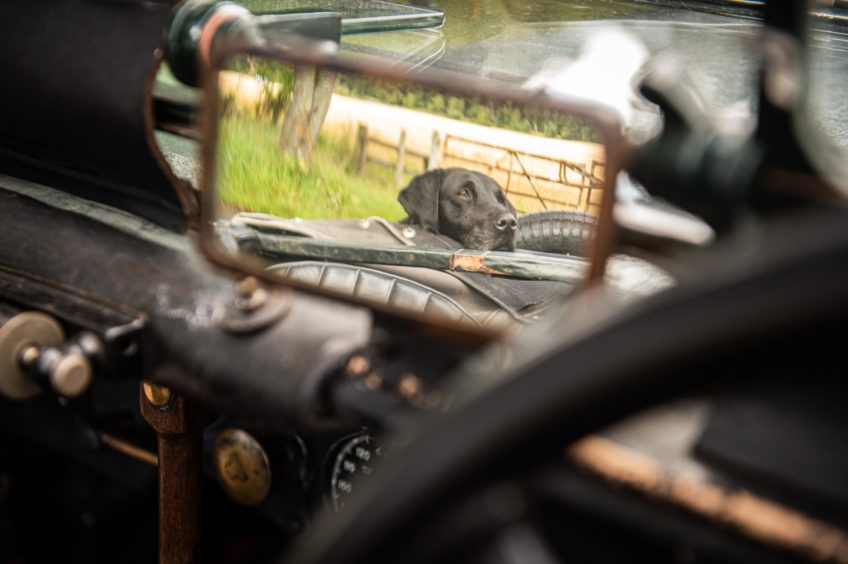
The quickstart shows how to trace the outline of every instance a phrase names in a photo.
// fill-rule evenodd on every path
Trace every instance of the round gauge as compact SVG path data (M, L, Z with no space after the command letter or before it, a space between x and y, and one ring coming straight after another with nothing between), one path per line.
M346 498L353 492L354 488L373 473L376 461L385 456L381 447L373 438L366 434L360 434L342 441L333 458L330 476L329 500L334 510L339 511L344 507Z

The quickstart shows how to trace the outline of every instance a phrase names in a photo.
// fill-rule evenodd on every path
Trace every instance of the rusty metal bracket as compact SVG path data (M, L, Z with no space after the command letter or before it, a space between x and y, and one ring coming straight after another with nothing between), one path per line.
M140 406L143 417L158 434L159 490L159 564L190 563L199 561L201 534L202 472L202 430L211 420L210 414L199 406L192 405L183 398L160 386L143 381L140 385Z
M288 289L274 288L262 285L258 279L252 276L248 276L240 281L236 287L236 295L232 302L226 305L223 316L218 320L218 325L224 330L231 333L252 333L268 328L287 315L291 307L291 301Z

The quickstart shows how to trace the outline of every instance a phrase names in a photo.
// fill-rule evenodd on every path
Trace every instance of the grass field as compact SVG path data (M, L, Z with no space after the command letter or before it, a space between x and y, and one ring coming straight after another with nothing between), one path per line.
M319 136L313 162L309 165L294 157L281 155L278 142L279 126L239 112L223 118L221 124L218 164L218 181L222 203L227 209L267 213L283 217L300 217L306 219L364 218L373 215L379 215L391 221L398 221L406 217L403 209L397 202L397 189L390 169L369 162L362 174L354 174L350 168L353 149L344 139L331 138L323 133Z

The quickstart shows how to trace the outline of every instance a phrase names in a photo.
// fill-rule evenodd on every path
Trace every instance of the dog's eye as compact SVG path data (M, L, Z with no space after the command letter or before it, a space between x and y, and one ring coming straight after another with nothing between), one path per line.
M502 205L506 203L504 195L498 191L497 198L498 203L502 204Z
M470 191L467 189L461 189L457 194L458 197L464 199L471 199L472 196Z

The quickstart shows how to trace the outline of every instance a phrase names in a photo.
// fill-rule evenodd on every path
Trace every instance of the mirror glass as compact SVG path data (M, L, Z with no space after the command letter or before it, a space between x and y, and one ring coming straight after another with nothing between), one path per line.
M268 269L283 278L375 303L482 326L511 326L541 318L558 295L574 288L585 276L590 245L603 190L606 156L600 130L580 115L499 99L451 93L409 81L393 81L326 68L295 66L251 55L233 58L218 75L217 142L214 169L217 202L216 235L226 252L261 258Z

